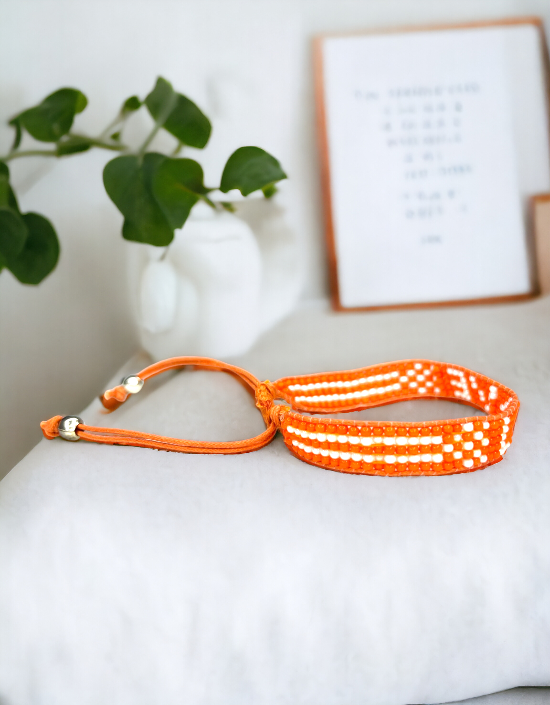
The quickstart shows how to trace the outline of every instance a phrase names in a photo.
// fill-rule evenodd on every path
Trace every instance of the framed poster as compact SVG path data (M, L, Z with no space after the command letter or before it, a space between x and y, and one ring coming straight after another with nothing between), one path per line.
M527 205L532 194L550 191L550 166L547 52L541 20L533 17L496 22L321 37L314 41L316 92L322 177L333 303L339 310L470 303L527 298L539 293Z

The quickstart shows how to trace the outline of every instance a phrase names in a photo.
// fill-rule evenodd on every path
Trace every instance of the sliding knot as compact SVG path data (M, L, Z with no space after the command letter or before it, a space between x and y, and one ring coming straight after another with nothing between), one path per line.
M55 416L48 420L41 422L40 426L44 435L46 439L50 440L55 438L59 436L59 424L60 420L65 417L58 415L60 416Z
M270 411L273 406L274 399L277 395L276 388L267 380L262 382L256 387L255 394L256 406L261 412L267 426L270 424Z

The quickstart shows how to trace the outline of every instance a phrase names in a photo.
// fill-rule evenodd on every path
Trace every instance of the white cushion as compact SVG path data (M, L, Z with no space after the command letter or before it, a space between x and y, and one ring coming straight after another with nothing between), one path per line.
M550 298L524 304L372 314L335 315L320 307L305 308L270 334L249 354L236 361L261 378L275 379L287 374L351 368L396 359L423 357L449 361L479 370L516 390L522 404L513 443L503 463L469 474L444 477L388 478L345 475L312 467L291 456L279 438L260 452L238 456L187 455L79 442L43 441L0 483L0 700L3 705L152 705L398 705L456 700L517 686L550 684ZM101 415L97 401L81 415L88 422L187 437L226 440L253 435L264 427L247 393L232 379L220 373L185 372L156 381L112 415ZM448 414L448 404L423 401L365 411L370 419L429 418ZM136 360L125 371L134 373L143 363ZM75 410L51 408L51 415ZM452 405L456 417L465 411Z

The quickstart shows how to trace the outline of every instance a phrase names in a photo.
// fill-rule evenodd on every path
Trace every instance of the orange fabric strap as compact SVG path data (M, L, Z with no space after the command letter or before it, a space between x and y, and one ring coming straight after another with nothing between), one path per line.
M418 475L440 475L470 472L500 461L510 445L520 402L513 391L483 375L455 365L425 360L408 360L382 364L345 372L323 373L282 378L275 383L261 382L246 370L212 359L200 357L174 357L149 366L103 394L101 401L108 410L114 410L142 388L145 381L165 371L187 366L224 371L236 376L255 396L255 401L265 421L266 430L255 438L233 442L209 442L185 440L120 429L88 426L75 417L56 416L40 425L47 439L61 435L69 440L81 439L112 445L127 445L178 452L232 454L250 452L267 445L280 429L287 446L295 456L313 465L346 473L395 476ZM336 418L325 419L311 414L335 414L418 398L442 398L460 402L477 408L487 414L443 421L417 422L392 422L358 421ZM286 401L289 405L275 404L276 399Z

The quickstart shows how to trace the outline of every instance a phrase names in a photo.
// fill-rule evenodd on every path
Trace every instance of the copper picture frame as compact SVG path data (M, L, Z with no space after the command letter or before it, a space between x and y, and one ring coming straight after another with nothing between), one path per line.
M317 126L318 150L320 166L321 189L329 270L330 293L333 308L338 311L368 311L394 309L421 308L497 303L528 300L539 295L541 291L537 267L532 215L526 209L525 232L529 254L530 276L531 288L526 293L490 296L479 298L462 298L450 300L344 306L341 300L337 259L336 237L331 184L331 171L324 75L323 57L324 41L336 37L342 38L368 35L425 32L448 30L530 25L536 28L539 36L541 55L540 59L544 78L545 109L545 123L546 131L550 136L550 64L543 22L539 17L520 17L456 24L443 24L431 26L416 26L346 33L322 34L313 39L314 84ZM545 195L538 195L539 199L545 199Z
M530 204L530 221L534 239L534 244L536 253L537 271L537 277L541 295L546 295L550 294L550 193L535 194L531 199Z

